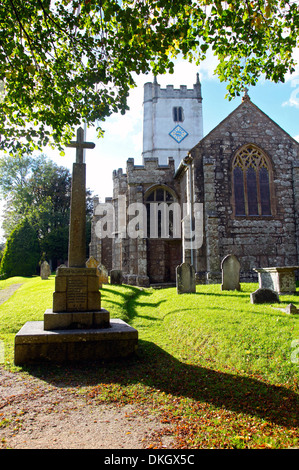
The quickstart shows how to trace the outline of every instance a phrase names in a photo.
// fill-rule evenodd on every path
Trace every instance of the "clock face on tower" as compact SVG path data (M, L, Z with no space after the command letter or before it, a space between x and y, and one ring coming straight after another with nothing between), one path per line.
M180 143L184 138L188 136L188 132L183 129L180 125L178 125L168 134L178 143Z

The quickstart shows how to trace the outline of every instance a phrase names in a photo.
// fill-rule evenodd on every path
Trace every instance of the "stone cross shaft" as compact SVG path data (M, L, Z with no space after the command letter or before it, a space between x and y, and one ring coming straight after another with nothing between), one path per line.
M69 267L76 267L80 268L85 267L86 259L86 166L83 160L83 149L91 149L95 147L95 143L84 142L84 132L82 128L77 129L77 141L71 142L66 146L76 148L76 161L73 165L72 179L71 202L69 236L68 259L68 263Z

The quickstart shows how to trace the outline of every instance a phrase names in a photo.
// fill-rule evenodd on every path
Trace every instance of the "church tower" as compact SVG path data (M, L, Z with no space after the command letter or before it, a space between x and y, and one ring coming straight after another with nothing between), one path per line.
M187 89L187 85L181 85L179 89L175 89L172 85L167 85L166 89L162 89L155 78L153 83L145 83L144 88L143 117L143 150L142 154L143 158L153 157L159 159L159 164L167 164L169 156L173 158L175 162L175 168L177 169L182 159L186 156L188 151L192 148L203 138L202 100L201 87L199 78L199 74L197 74L196 81L192 89Z

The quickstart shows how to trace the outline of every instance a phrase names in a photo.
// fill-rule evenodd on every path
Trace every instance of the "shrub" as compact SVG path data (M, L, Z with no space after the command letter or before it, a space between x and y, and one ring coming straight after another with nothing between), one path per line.
M1 262L0 269L0 275L5 275L5 277L20 276L30 276L36 273L37 268L40 256L40 249L37 234L27 220L25 220L18 225L12 232L7 241Z

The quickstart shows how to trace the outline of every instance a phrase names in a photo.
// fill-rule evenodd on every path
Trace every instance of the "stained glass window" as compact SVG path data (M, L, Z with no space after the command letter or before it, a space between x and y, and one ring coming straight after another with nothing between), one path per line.
M234 175L234 179L235 201L235 214L238 215L246 215L245 210L244 188L243 176L243 172L240 167L236 167L233 171Z
M256 171L253 167L249 167L246 172L247 184L248 209L248 215L258 215L258 205L257 186L257 182Z
M257 147L253 145L247 145L240 149L234 158L232 166L233 176L233 189L235 216L267 216L271 215L271 202L270 179L270 173L271 165L269 160L263 152Z
M261 168L259 172L260 191L261 197L261 209L262 215L271 215L271 208L270 193L269 176L268 172L266 168Z

